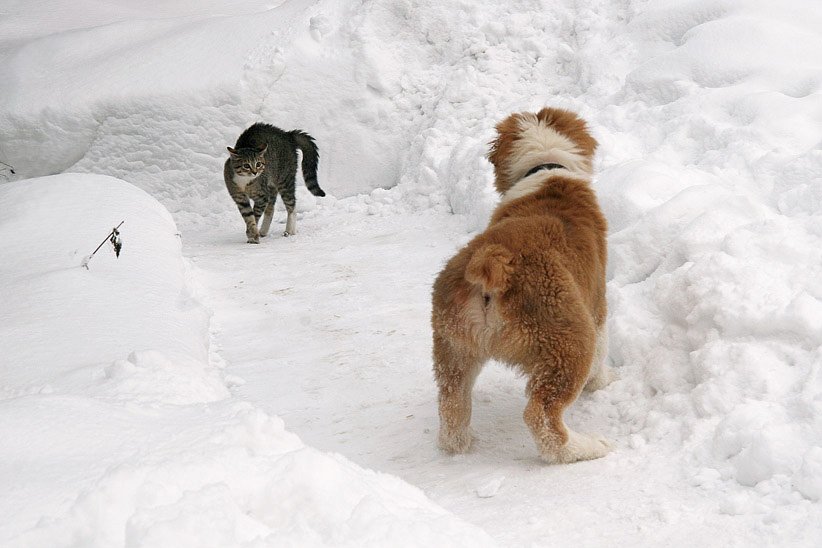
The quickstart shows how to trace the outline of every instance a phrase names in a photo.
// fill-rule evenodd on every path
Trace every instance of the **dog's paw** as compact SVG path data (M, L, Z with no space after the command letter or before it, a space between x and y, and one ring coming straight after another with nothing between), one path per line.
M259 236L255 237L250 237L247 239L247 243L254 244L259 244L260 242Z
M563 463L569 463L586 460L591 460L603 457L610 452L612 445L603 437L598 435L592 436L582 434L569 430L567 442L559 448L545 449L541 451L542 458L548 462L556 464Z
M473 440L473 437L468 429L458 432L447 432L441 429L438 438L438 445L441 450L451 454L459 454L467 452L470 448Z

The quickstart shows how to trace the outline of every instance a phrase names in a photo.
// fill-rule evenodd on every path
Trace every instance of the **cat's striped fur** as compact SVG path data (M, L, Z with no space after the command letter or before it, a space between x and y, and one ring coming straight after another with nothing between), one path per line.
M313 138L301 130L286 131L269 124L255 123L241 134L234 147L227 147L230 155L224 166L224 178L227 189L238 208L246 224L247 243L259 243L259 238L266 236L269 230L277 194L281 196L287 212L287 218L284 236L296 234L295 185L297 165L297 149L302 150L302 172L308 190L316 196L326 196L317 181L318 150ZM258 230L258 222L262 215L263 221Z

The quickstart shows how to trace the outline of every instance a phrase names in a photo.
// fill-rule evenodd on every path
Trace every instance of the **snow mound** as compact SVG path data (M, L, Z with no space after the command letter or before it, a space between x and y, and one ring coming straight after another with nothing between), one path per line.
M211 424L203 422L181 432L159 452L154 452L111 467L72 503L64 518L46 520L14 541L13 546L47 545L56 547L163 546L221 547L238 546L427 546L440 545L493 546L491 540L479 530L461 522L429 501L419 490L394 477L365 470L336 455L328 455L304 446L296 436L285 431L281 420L269 416L247 404L233 404Z
M0 344L4 348L1 387L5 394L30 393L47 386L52 392L94 390L101 396L119 398L138 391L160 403L188 403L219 400L229 395L215 368L208 366L208 312L200 305L181 255L181 241L173 219L157 200L126 182L106 176L67 174L0 185L0 207L8 213L0 222L0 247L6 259L0 269L2 302ZM121 220L122 251L118 259L107 241L91 260L87 271L80 264ZM166 379L179 375L176 382L152 384L159 371L167 372Z

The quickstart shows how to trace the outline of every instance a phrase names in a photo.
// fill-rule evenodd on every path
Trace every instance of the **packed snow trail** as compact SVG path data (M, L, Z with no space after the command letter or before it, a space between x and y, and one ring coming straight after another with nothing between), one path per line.
M220 354L228 363L228 374L238 377L234 393L284 420L288 427L313 447L341 454L362 465L397 475L422 489L434 500L460 517L481 527L506 546L560 544L601 545L660 544L691 542L708 545L769 543L803 545L818 539L818 530L808 537L807 521L818 515L818 508L808 502L771 524L755 513L739 516L721 507L724 499L677 463L683 450L669 444L659 448L628 432L643 429L642 403L633 406L636 417L625 416L618 407L632 406L634 380L619 380L601 392L584 396L572 407L567 419L576 430L602 433L615 442L615 451L605 459L566 466L547 466L541 462L522 418L525 381L498 364L487 365L476 387L473 426L478 436L475 446L467 456L448 457L434 447L438 422L430 353L430 284L445 259L466 239L465 218L426 213L398 215L353 213L339 203L317 208L300 219L298 236L283 239L276 231L259 245L245 245L239 215L235 231L205 231L189 236L184 246L208 292Z

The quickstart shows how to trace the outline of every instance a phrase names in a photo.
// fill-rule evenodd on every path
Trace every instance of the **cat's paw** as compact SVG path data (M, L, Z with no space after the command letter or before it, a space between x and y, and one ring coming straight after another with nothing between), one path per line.
M286 231L283 232L283 237L288 237L293 235L293 233Z

